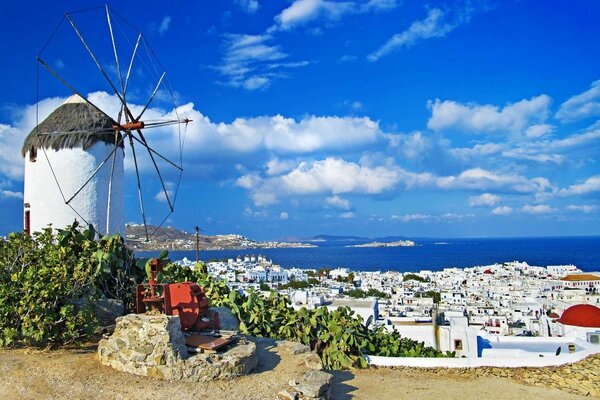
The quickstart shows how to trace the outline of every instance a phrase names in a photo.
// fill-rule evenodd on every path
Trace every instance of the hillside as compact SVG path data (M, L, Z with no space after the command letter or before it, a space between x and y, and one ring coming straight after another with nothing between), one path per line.
M145 239L145 230L143 225L126 225L126 242L129 247L137 251L150 250L194 250L196 247L196 237L195 233L190 233L171 227L162 227L148 226L148 231L151 236L147 243ZM200 250L250 249L275 248L304 248L317 247L313 244L294 242L258 241L234 234L212 236L200 234L199 239Z

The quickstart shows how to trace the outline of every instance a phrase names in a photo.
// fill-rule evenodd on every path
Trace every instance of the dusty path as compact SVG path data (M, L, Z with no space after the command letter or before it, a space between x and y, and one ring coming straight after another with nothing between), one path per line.
M198 384L159 381L118 372L101 365L97 360L94 347L78 350L41 351L23 350L0 350L0 372L2 379L0 386L0 399L178 399L221 399L225 400L250 399L275 399L278 392L286 388L289 380L300 377L307 368L284 351L273 347L269 341L258 341L260 365L253 374L235 380ZM503 378L452 373L441 374L425 370L403 369L372 369L335 372L333 399L462 399L490 398L497 399L578 399L582 397L552 388L526 386L508 378Z

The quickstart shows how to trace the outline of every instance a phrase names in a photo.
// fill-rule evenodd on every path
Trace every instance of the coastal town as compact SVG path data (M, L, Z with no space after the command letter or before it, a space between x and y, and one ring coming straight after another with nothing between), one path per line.
M563 351L567 354L591 348L597 352L600 335L596 312L600 303L600 273L585 273L574 265L532 266L525 262L516 261L464 268L445 268L439 271L425 270L404 273L396 271L376 272L352 271L346 268L319 269L284 268L263 256L246 255L231 259L206 263L207 271L215 277L226 281L230 288L244 292L250 290L277 291L288 296L294 308L326 307L331 310L346 306L362 317L365 324L380 326L443 351L452 351L459 357L508 359L517 355L549 356ZM183 259L178 264L194 268L196 263ZM492 340L500 345L489 345ZM586 305L595 306L586 311Z

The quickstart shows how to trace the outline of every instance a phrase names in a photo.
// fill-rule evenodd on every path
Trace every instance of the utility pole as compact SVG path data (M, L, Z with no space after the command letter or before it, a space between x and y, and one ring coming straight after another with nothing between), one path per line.
M200 228L197 226L195 227L196 237L196 263L200 262L199 261L199 232Z

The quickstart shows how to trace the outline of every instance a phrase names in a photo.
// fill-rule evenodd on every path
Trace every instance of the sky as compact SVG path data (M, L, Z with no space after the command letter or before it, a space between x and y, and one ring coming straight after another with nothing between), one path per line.
M170 198L177 192L175 211L165 223L190 232L198 225L208 234L238 233L257 239L301 238L320 234L372 236L472 237L600 235L600 3L596 2L354 0L224 0L216 1L134 1L110 3L123 72L136 39L134 27L144 32L146 51L132 69L131 109L142 110L164 67L171 92L164 81L144 118L166 119L176 114L194 120L186 126L146 129L148 143L170 159L178 160L181 140L184 171L179 186L176 171L163 172ZM35 61L37 55L115 119L120 102L66 21L52 34L65 12L97 7L98 2L7 2L0 17L0 51L3 56L0 79L0 234L22 229L23 175L22 141L32 128L72 93ZM103 8L71 14L113 81L117 74ZM150 223L160 223L168 213L168 205L149 161L141 160L142 188ZM126 221L141 223L132 157L126 152Z

